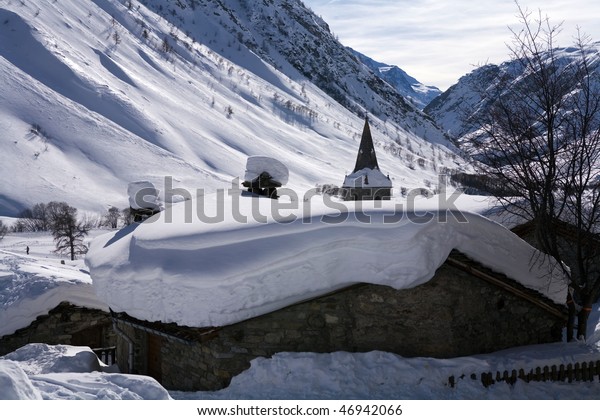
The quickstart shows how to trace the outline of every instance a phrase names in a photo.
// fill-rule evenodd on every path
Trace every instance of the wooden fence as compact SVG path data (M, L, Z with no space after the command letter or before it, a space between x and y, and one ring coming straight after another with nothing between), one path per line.
M585 381L594 381L596 377L600 381L600 359L598 361L575 363L538 367L532 369L528 371L521 369L518 370L514 369L509 372L508 370L492 372L484 372L479 374L473 373L468 376L464 374L457 377L453 375L448 378L448 386L455 387L459 380L471 379L472 380L480 380L483 386L487 387L495 383L501 382L505 382L512 385L519 379L528 383L533 381L535 382L558 381L562 382Z

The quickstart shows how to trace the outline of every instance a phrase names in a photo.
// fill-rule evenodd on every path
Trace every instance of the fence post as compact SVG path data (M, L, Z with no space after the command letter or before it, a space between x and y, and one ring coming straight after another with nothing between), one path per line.
M573 380L573 365L570 363L568 363L566 369L566 375L569 383L571 383Z
M481 375L481 379L482 383L486 388L494 383L492 371L487 373L482 373Z
M551 367L551 371L550 376L551 374L551 379L552 381L556 381L558 380L558 376L557 367L556 365L552 365Z
M577 362L576 362L574 367L575 373L575 379L576 381L580 381L581 379L581 373L582 373L581 369L581 365Z
M564 364L561 364L559 367L558 379L561 381L564 381L565 379L565 368Z
M517 379L517 371L513 369L511 373L510 384L513 385L516 383Z

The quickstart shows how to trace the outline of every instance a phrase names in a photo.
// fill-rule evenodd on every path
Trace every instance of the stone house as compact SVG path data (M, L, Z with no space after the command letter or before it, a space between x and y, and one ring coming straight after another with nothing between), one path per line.
M368 120L367 117L363 130L360 144L355 165L353 172L345 177L340 193L345 200L355 201L360 200L390 200L392 193L392 183L389 177L385 175L380 171Z
M195 328L169 323L144 321L130 316L125 312L112 313L117 339L117 359L122 372L150 375L170 390L216 390L226 387L234 376L249 368L251 360L258 357L269 357L278 352L367 352L377 350L395 353L407 357L417 356L447 358L491 352L511 347L559 341L566 321L565 307L505 276L494 272L455 250L436 271L432 280L413 288L395 289L388 286L363 283L341 288L321 296L296 303L275 311L225 326Z
M31 324L18 330L11 334L0 337L0 355L4 355L30 343L61 344L79 346L87 346L93 349L112 347L116 345L116 335L113 329L110 314L102 310L83 307L66 302L62 302L45 315L38 316Z

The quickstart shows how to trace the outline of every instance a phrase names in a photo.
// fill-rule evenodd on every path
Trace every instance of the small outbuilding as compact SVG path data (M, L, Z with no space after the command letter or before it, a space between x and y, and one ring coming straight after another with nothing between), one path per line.
M125 312L113 313L113 320L122 334L118 347L117 360L131 360L132 364L120 363L121 369L152 376L168 389L185 390L217 390L228 386L232 378L247 369L254 358L271 356L280 352L309 352L328 353L340 351L353 352L386 351L409 357L413 356L447 358L486 353L519 346L560 341L566 318L565 306L555 303L536 292L523 287L517 282L484 267L454 250L429 282L414 288L398 290L388 286L361 283L339 289L310 300L290 305L270 313L225 326L196 328L169 323L143 321L130 316Z
M246 168L242 185L247 188L248 192L255 194L269 197L273 199L278 198L277 188L281 187L287 183L289 175L289 171L285 164L274 158L263 156L250 156L247 160Z
M159 197L159 191L151 181L136 181L128 183L128 189L127 189L131 215L132 214L134 222L141 222L161 211L161 203Z

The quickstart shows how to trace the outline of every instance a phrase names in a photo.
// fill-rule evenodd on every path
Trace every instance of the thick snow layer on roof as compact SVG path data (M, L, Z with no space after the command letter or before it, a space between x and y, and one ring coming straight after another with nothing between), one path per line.
M130 207L134 209L147 209L158 210L160 209L159 192L153 183L149 181L136 181L128 184L128 194Z
M531 265L534 249L504 227L477 214L436 211L404 213L397 202L338 202L324 196L292 200L285 196L278 200L254 196L237 190L199 197L195 200L178 203L144 222L93 239L86 261L98 296L117 312L123 311L139 319L168 322L197 327L226 325L269 312L355 283L366 282L390 286L398 289L414 287L430 280L453 248L457 249L490 268L503 273L563 305L566 298L566 280L559 270L548 264Z
M381 171L377 169L364 168L346 176L342 187L374 188L379 187L390 188L392 187L392 183L389 177L385 176Z
M283 185L287 184L289 177L289 171L286 165L274 158L263 156L250 156L247 160L245 173L244 176L244 180L251 181L260 176L261 173L266 172L271 176L274 181L277 181Z

